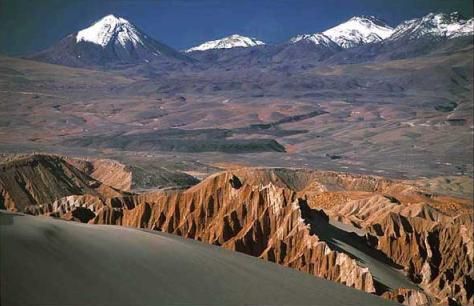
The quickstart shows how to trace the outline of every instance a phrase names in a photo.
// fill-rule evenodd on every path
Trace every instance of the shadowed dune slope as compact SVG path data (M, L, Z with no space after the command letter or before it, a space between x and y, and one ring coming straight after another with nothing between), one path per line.
M1 304L6 306L15 305L192 305L233 305L254 304L277 305L397 305L381 298L242 254L164 233L142 231L123 227L88 225L40 217L36 217L0 211L1 237Z

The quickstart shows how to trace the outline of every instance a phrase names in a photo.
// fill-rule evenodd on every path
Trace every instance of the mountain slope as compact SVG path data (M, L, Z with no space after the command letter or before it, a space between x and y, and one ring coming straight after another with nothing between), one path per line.
M35 155L0 164L0 208L4 208L15 211L25 211L29 206L33 206L51 203L55 200L71 195L79 195L88 194L101 197L105 196L109 197L122 195L122 193L116 189L110 187L80 171L60 157L47 155Z
M207 68L212 67L228 69L236 69L260 67L271 67L275 65L291 66L296 67L300 65L312 65L330 57L343 49L323 34L304 34L293 37L287 42L276 45L255 45L259 48L242 47L214 48L189 52L187 53Z
M274 62L283 63L297 63L303 66L310 65L320 62L343 50L341 47L324 34L317 33L315 34L305 34L292 37L289 42L281 45L277 48L275 53L272 58Z
M304 42L302 41L310 42L316 45L327 46L325 47L333 48L337 48L338 45L334 42L327 36L323 34L317 33L315 34L304 34L296 36L290 39L290 42L293 43Z
M107 15L89 27L69 35L48 49L41 52L30 57L32 59L51 63L77 67L90 66L106 66L118 64L141 63L155 61L190 61L187 57L167 46L149 37L134 25L125 19L111 15Z
M205 42L199 45L186 50L186 52L201 51L209 50L214 49L221 49L240 48L244 48L265 45L265 43L255 38L248 37L236 34L234 34L229 36L216 40Z
M330 65L335 64L349 64L386 61L406 59L417 58L421 61L428 56L435 55L440 56L447 56L466 53L466 50L472 49L473 45L472 36L457 36L449 38L443 37L434 37L430 35L426 35L415 39L389 39L376 43L359 46L354 48L346 49L342 52L336 54L327 60L325 63Z
M361 45L353 48L349 48L335 55L326 62L328 64L350 64L374 61L396 60L438 54L444 54L446 55L462 51L467 48L472 48L474 29L473 19L467 20L459 14L455 12L450 14L441 13L437 14L431 13L423 17L403 22L393 30L393 34L386 39L369 44Z
M452 14L441 13L437 14L431 13L421 18L418 18L406 21L402 23L394 29L393 33L389 38L389 40L408 40L406 39L414 40L426 37L437 38L447 38L447 39L465 36L469 36L474 34L474 18L467 20L457 12L450 13Z
M361 45L381 41L390 36L394 30L392 28L382 21L372 16L355 16L343 23L329 29L322 33L343 48L350 48Z

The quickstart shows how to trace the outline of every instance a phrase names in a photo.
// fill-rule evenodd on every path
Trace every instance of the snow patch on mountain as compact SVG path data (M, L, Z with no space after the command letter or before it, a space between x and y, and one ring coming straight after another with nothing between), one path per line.
M329 38L343 48L351 48L359 45L381 41L391 36L393 32L393 28L389 26L378 18L371 16L355 16L345 22L323 32Z
M143 45L142 35L137 28L128 21L126 19L112 15L107 15L89 27L78 32L76 36L76 42L84 41L99 45L105 48L111 41L116 40L122 47L126 48L130 44L134 44L132 46Z
M474 18L467 20L461 16L458 12L448 14L442 13L437 14L431 13L423 17L405 21L395 28L394 32L390 38L390 40L395 40L404 38L411 39L417 39L429 35L429 36L451 38L459 37L474 34Z
M248 47L252 47L261 45L265 45L265 43L261 41L254 38L243 36L236 34L229 36L221 39L209 41L195 47L186 50L186 52L199 51L214 49L226 49L239 47L243 48Z
M315 33L317 34L306 34L298 35L290 39L291 44L292 43L297 43L303 41L314 43L315 45L319 45L329 47L337 47L337 44L331 40L328 36L325 35L320 33Z

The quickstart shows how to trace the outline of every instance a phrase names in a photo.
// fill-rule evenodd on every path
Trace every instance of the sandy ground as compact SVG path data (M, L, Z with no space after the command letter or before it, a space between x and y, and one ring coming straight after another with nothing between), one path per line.
M110 226L96 226L58 220L46 217L35 217L0 211L1 232L0 264L1 270L1 305L152 305L347 305L396 305L381 298L245 255L175 236L158 232L146 232L134 229Z

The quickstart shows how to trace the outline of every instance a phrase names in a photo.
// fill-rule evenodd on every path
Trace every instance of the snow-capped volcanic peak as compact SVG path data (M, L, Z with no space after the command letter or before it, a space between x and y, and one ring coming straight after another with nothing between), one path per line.
M320 33L315 33L317 34L304 34L296 36L290 39L291 44L292 43L297 43L303 41L314 43L315 45L330 46L334 46L335 44L329 37L325 35Z
M394 32L390 39L393 40L404 38L412 39L416 39L427 35L437 37L451 38L469 35L474 35L474 18L467 20L461 16L458 12L448 14L444 13L435 14L431 13L423 17L405 21L395 28Z
M264 45L265 43L261 41L254 38L243 36L236 34L220 39L206 42L202 44L192 48L185 51L187 52L198 51L202 51L212 49L226 49L240 47L252 47L260 45Z
M143 45L143 41L141 37L143 36L137 28L126 19L112 15L107 15L89 27L78 32L76 36L76 42L80 42L83 41L93 43L105 47L112 41L115 41L124 47L131 43L135 46L140 44Z
M335 42L340 46L344 48L349 48L368 43L380 41L391 36L393 32L393 28L389 26L378 18L371 16L356 16L339 25L338 25L323 32L324 36L325 35Z

